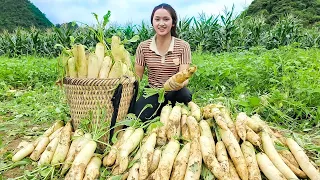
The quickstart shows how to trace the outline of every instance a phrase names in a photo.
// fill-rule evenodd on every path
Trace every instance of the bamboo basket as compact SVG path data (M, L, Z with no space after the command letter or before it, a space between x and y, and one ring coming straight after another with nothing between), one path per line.
M128 113L129 108L134 94L134 85L135 79L133 78L126 77L110 79L85 79L65 77L63 81L65 92L71 115L73 128L76 129L78 128L80 123L84 118L88 117L90 110L94 114L98 108L104 107L106 111L106 117L104 121L110 122L114 112L114 108L113 106L112 99L117 88L119 84L122 84L122 90L120 102L116 122L118 122L124 119ZM106 143L109 143L109 132L103 136L101 140ZM100 145L99 149L104 148L104 145ZM93 117L93 121L97 118ZM90 123L96 123L95 121Z

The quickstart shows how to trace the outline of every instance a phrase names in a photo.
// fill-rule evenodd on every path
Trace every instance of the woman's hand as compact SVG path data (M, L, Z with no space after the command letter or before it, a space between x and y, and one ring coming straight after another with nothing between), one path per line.
M187 80L182 83L178 83L174 81L170 81L170 86L172 90L173 91L177 91L181 89L187 85L188 84L188 80Z

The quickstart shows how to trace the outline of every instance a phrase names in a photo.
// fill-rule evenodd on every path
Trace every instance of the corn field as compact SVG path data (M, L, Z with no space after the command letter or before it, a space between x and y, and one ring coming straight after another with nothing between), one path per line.
M244 50L252 47L259 46L269 49L277 48L281 46L296 44L294 45L301 48L320 47L320 27L303 27L301 21L290 15L280 18L276 24L272 26L265 23L266 21L263 16L257 17L250 17L234 16L233 9L230 11L225 11L223 15L215 16L208 16L201 14L197 17L183 18L178 21L177 28L179 37L189 42L191 46L192 50L203 51L213 53L217 53ZM41 30L34 28L28 29L18 28L12 33L5 31L0 34L0 55L6 55L10 57L15 57L23 55L35 55L45 57L57 57L61 49L55 47L56 44L60 44L66 47L70 47L72 43L80 43L92 48L98 40L94 33L87 28L75 26L70 24L45 30ZM134 54L137 46L140 42L149 38L154 34L152 26L147 23L143 22L137 25L129 24L124 26L108 25L104 32L105 39L110 38L113 34L117 34L123 39L131 39L134 35L139 35L139 39L136 43L131 43L128 48L131 54Z

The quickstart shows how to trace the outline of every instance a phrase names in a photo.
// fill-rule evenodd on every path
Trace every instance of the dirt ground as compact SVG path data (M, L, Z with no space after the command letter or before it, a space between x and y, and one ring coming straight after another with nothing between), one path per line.
M0 146L0 162L4 162L7 164L13 163L7 158L12 157L9 155L6 159L6 154L12 153L16 148L22 141L32 141L37 138L35 136L28 135L33 133L29 133L35 130L40 129L39 126L41 125L35 125L27 124L27 125L23 127L22 131L19 131L19 127L15 125L11 124L13 125L6 125L5 127L1 126L0 133L0 137L2 140L2 146ZM0 180L5 179L16 178L23 175L25 170L33 170L35 166L31 164L27 164L27 165L20 167L16 167L3 172L0 172ZM4 118L0 116L0 123L3 123Z

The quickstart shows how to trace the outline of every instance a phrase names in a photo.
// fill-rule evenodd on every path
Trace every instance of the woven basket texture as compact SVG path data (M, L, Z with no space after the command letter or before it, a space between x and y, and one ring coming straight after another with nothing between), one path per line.
M106 112L106 116L103 122L110 125L112 116L114 111L112 102L112 98L116 89L120 83L123 85L121 97L120 104L118 112L117 121L118 122L122 120L126 117L133 96L134 82L134 78L101 79L88 79L72 78L66 77L63 82L66 96L69 107L72 120L72 124L74 129L78 128L80 123L83 118L88 118L90 110L93 114L93 123L101 123L101 118L98 122L96 114L97 110L102 110L99 108L103 107ZM108 133L100 139L107 144L110 137Z

